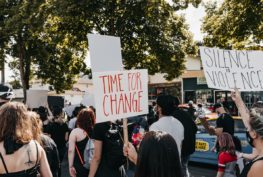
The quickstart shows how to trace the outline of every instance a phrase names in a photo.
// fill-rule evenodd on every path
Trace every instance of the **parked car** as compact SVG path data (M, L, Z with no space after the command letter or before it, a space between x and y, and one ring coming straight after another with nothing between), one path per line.
M218 154L210 150L215 146L216 136L209 135L208 133L201 123L199 123L201 122L197 123L198 130L196 136L196 149L195 153L191 155L190 161L201 163L205 163L210 164L217 165L217 160ZM242 151L246 153L250 153L252 152L252 148L248 143L246 139L246 129L241 118L239 117L233 117L235 122L235 130L234 135L238 137L240 139L242 147ZM211 118L207 119L210 126L216 126L216 121L217 117L213 118Z
M217 118L218 117L217 113L212 112L210 109L204 106L205 107L202 107L205 113L206 118ZM183 110L186 111L188 111L189 105L187 104L180 104L178 107ZM195 105L193 105L195 109L197 109L197 105L193 104Z

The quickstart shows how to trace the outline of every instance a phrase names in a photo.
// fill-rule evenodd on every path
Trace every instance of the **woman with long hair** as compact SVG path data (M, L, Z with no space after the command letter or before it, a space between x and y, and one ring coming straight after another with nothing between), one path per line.
M137 154L135 149L133 145L129 143L128 147L124 147L124 153L131 161L135 163L137 167L135 173L135 177L147 177L145 176L154 177L182 177L182 172L179 154L178 152L177 145L173 137L167 133L159 131L149 131L144 137L140 145L138 155Z
M219 149L218 162L218 168L217 177L236 177L236 167L237 157L235 151L235 145L233 141L232 136L228 133L224 132L218 136Z
M84 158L83 153L86 145L91 136L92 132L95 122L95 115L93 111L89 108L86 108L81 110L77 116L77 118L76 125L77 123L77 128L73 129L70 135L69 140L68 158L69 164L69 168L70 176L73 177L84 177L88 175L89 171L89 170L83 167Z
M40 144L44 149L46 153L47 159L52 173L53 177L58 177L60 170L60 165L59 156L56 144L55 143L49 136L45 135L42 131L43 127L42 126L42 122L39 115L36 112L30 111L29 110L28 114L31 119L32 123L32 128L33 136L34 140L38 141Z
M17 177L37 177L39 171L42 177L50 177L52 176L47 160L45 152L38 142L34 140L34 132L32 132L32 123L30 118L27 113L27 109L23 103L14 102L10 102L5 104L1 106L0 111L0 175L2 177L8 176Z
M249 164L245 165L245 166L240 176L241 177L261 177L263 173L263 167L262 169L263 163L263 108L262 106L258 106L254 108L253 108L249 111L245 105L241 97L240 93L238 89L235 89L235 92L232 92L232 98L234 102L235 102L240 113L245 126L247 130L246 134L247 136L247 140L250 145L256 149L256 153L255 157Z

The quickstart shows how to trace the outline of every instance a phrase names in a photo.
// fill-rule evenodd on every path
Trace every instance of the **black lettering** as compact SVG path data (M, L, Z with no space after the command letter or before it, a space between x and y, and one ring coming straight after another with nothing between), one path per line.
M236 55L239 61L241 68L243 68L243 69L247 67L246 63L245 65L242 65L241 59L242 61L242 59L240 55L242 53L243 56L245 56L245 53L242 51L236 51L237 54ZM245 61L244 59L243 61Z
M229 58L226 58L225 52L226 53L229 55L229 51L227 50L223 50L223 54L224 64L224 68L229 68L226 63L226 59L229 60Z
M226 75L228 74L226 72L225 74L226 82L229 89L230 87L229 82L228 78L230 78Z
M251 74L251 79L252 85L256 88L258 88L258 85L255 85L254 81L252 80L257 78L256 75L255 71L251 71L250 75ZM253 73L255 76L252 75Z
M246 57L248 65L249 70L250 69L255 68L250 65L251 64L250 61L248 54L248 51L246 51Z
M211 52L209 48L204 48L204 52L208 57L211 61L210 60L211 64L207 64L209 63L206 61L206 65L209 67L212 67L213 65L213 58L209 55L210 51ZM209 52L209 53L208 53L208 52Z
M210 79L214 85L215 87L216 85L216 80L215 82L214 72L210 73L211 72L206 71L207 74ZM211 75L212 73L212 77Z
M218 76L221 84L221 86L226 87L226 82L225 81L223 73L220 71L218 72ZM222 80L223 82L221 82ZM220 77L220 76L222 76ZM224 83L222 84L222 83ZM221 78L221 79L220 78Z
M213 50L214 60L215 63L214 66L217 67L216 57L215 52L215 50Z
M232 69L233 65L234 62L238 69L240 67L239 64L237 57L234 57L231 53L231 51L229 51L229 56L231 67Z
M238 73L234 72L232 74L234 82L234 88L237 88L237 84L236 75Z
M242 73L241 72L241 76L244 88L246 88L246 84L247 85L252 89L251 83L250 80L249 75L250 74L246 73L246 76Z
M261 89L263 89L262 81L260 76L261 76L263 75L259 73L261 73L261 70L259 70L258 69L257 74L259 81Z

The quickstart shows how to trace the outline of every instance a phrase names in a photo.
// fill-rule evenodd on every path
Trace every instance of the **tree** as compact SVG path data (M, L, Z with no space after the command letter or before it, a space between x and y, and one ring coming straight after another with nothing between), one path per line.
M24 92L24 97L26 100L26 90L29 89L29 85L30 75L34 75L46 82L53 84L57 91L61 91L70 87L74 81L74 75L78 74L84 67L83 58L72 57L75 53L66 48L58 47L56 42L54 39L51 44L42 39L44 28L47 20L51 13L46 13L46 10L49 4L49 1L40 0L36 1L24 0L14 0L12 1L0 0L0 22L1 26L0 31L0 38L1 58L4 59L7 54L13 57L18 63L17 67L20 72L20 76ZM33 66L37 70L32 70ZM77 71L75 66L79 69Z
M33 1L27 0L16 0L12 1L0 0L0 23L2 27L0 30L0 41L3 40L0 45L4 48L5 54L9 54L19 60L19 66L23 88L28 90L29 84L30 73L32 73L42 80L53 85L55 90L60 92L71 87L74 82L74 78L81 72L89 73L84 62L87 51L87 33L96 33L121 37L123 62L126 69L135 68L148 68L150 75L157 72L166 73L166 79L172 79L179 76L184 68L184 59L187 54L195 54L197 50L187 26L184 18L175 14L176 10L187 8L188 4L191 3L196 6L200 3L200 0L173 0L172 6L165 1L160 1L132 0L128 1L120 0L101 1L79 0L46 0Z
M159 72L166 73L166 79L172 79L179 76L184 68L184 58L186 54L195 54L196 50L184 18L176 15L175 11L187 7L190 1L174 1L173 5L169 5L166 1L148 1L144 0L140 1L136 0L124 1L95 1L81 0L79 1L70 0L66 1L54 1L56 9L51 10L56 11L56 15L50 24L48 30L52 30L57 29L52 33L48 31L47 34L65 34L69 45L73 48L77 48L82 51L87 48L87 42L86 35L91 32L106 35L121 36L123 62L126 69L137 68L147 68L150 74ZM196 6L200 1L191 1Z
M234 0L225 0L219 7L217 4L211 3L206 6L206 10L207 14L204 19L202 29L205 34L204 41L205 45L210 47L216 46L221 48L232 49L257 49L262 50L263 28L263 18L262 14L263 4L262 0L242 0L238 1Z

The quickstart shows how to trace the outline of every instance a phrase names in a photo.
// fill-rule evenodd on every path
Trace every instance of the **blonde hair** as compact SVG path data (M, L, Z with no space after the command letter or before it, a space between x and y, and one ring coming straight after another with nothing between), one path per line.
M32 125L33 139L37 141L41 144L41 139L42 127L42 123L40 117L36 112L30 111L29 110L28 115L31 120Z
M8 102L1 106L0 111L0 142L5 140L3 139L8 138L9 138L17 142L18 143L27 143L31 140L33 139L33 135L31 125L32 127L32 125L27 113L27 108L23 103L15 102Z
M250 124L252 129L256 131L255 132L261 137L262 140L263 138L263 108L261 107L255 107L251 109L250 114Z

